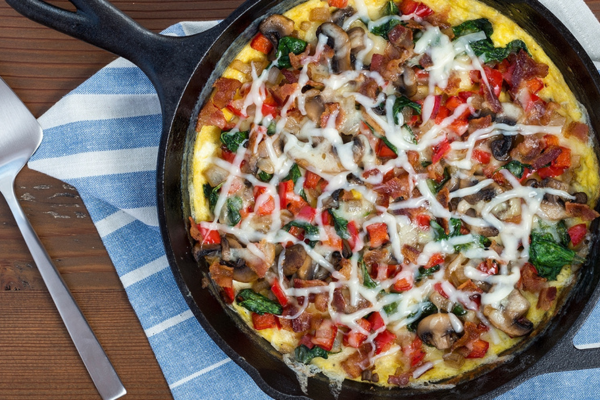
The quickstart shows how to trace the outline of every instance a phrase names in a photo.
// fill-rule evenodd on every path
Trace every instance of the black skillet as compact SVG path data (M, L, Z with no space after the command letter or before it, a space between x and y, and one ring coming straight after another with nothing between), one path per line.
M212 84L244 44L255 34L258 24L266 15L285 11L304 0L248 0L228 18L214 28L197 35L183 38L165 37L147 31L104 0L69 0L77 7L77 12L66 11L39 0L5 0L18 11L36 21L129 59L143 70L155 86L162 105L163 127L157 170L157 193L160 224L167 256L179 287L195 316L217 344L256 381L265 392L274 398L285 399L305 398L294 373L281 361L281 357L264 341L258 338L227 309L225 313L219 297L200 286L206 271L206 266L198 266L193 259L186 224L189 213L186 170L188 150L193 142L195 121L198 110L210 93ZM596 233L592 250L577 282L567 296L562 297L560 311L536 336L508 354L505 362L495 366L485 366L444 389L384 389L348 381L343 384L341 399L425 398L438 399L492 398L539 374L580 369L600 368L600 349L580 351L574 348L572 340L600 297L600 263L598 237ZM600 133L600 78L593 64L580 45L559 20L535 0L482 0L509 17L531 34L555 62L578 99L587 108L593 130ZM332 399L327 379L319 375L309 379L308 396L315 399ZM599 223L595 223L592 230L597 233Z

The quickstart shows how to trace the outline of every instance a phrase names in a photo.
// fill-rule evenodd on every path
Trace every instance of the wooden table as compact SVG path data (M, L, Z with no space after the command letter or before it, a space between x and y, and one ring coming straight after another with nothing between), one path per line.
M26 168L17 179L16 190L24 210L58 268L116 369L128 391L127 399L151 400L172 398L170 392L143 331L85 207L74 188L59 181ZM0 350L0 398L7 399L100 399L67 333L16 226L3 198L0 202ZM2 0L0 4L0 74L22 99L35 116L39 117L62 97L116 57L110 54L30 21L18 14ZM243 0L143 0L139 1L113 0L112 3L145 27L157 32L181 20L210 20L226 18ZM596 15L600 17L600 0L586 0ZM51 1L55 5L73 9L67 1Z

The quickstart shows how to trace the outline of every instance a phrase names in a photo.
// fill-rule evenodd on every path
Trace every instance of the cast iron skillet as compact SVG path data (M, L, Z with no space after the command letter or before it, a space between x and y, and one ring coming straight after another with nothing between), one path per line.
M205 266L198 266L191 255L191 245L185 222L189 213L187 187L187 150L193 142L195 119L199 109L211 91L212 84L244 44L254 35L258 24L266 15L285 11L304 0L248 0L228 18L214 28L201 34L183 38L165 37L145 30L105 0L70 0L77 8L76 12L67 11L38 0L6 0L10 5L29 18L129 59L141 68L154 84L161 102L163 117L163 131L160 147L157 172L157 190L159 217L166 252L178 285L195 316L218 345L255 380L258 385L270 396L281 399L305 399L294 373L282 362L280 356L263 340L258 338L230 311L223 312L223 305L217 295L201 288L201 281L207 270ZM600 349L580 351L573 346L572 339L600 297L600 262L596 221L593 225L594 238L593 248L579 279L568 295L559 300L562 304L560 311L535 337L507 355L507 361L497 366L485 366L460 380L449 382L456 385L449 388L425 389L384 389L348 381L344 383L340 398L349 399L425 398L438 399L492 398L539 374L579 369L600 368ZM587 108L593 130L600 133L600 79L592 62L570 32L546 9L535 0L481 0L511 18L532 35L558 66L580 102ZM315 399L332 399L327 380L320 375L309 379L308 396Z

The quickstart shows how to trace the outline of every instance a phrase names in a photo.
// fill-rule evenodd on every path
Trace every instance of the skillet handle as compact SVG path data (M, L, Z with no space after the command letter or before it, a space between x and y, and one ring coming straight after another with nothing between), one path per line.
M136 64L148 77L155 87L161 102L163 114L163 123L169 125L183 89L198 63L207 52L218 34L218 27L196 35L185 37L170 37L157 34L147 30L105 0L69 0L76 8L75 13L52 5L41 0L7 0L7 3L20 13L37 22L121 56Z

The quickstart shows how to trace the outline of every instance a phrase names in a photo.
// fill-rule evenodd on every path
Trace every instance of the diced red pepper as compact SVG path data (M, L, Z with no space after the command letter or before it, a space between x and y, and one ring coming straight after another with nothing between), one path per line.
M237 108L235 105L234 101L230 101L226 106L226 107L230 112L239 117L245 118L249 117L243 113L242 113L241 109Z
M486 274L492 275L496 275L499 271L499 267L498 263L493 260L487 259L487 260L480 263L477 268L482 272Z
M294 181L290 180L279 183L279 189L280 205L281 209L286 209L289 203L295 194L294 191Z
M484 71L491 89L492 89L495 96L498 97L502 90L503 76L501 72L484 65Z
M254 329L259 330L269 329L278 327L278 320L276 316L272 314L266 313L262 315L252 312L252 320Z
M430 117L430 120L435 120L437 117L439 113L441 105L442 100L442 96L440 95L435 95L434 98L434 106L431 113Z
M380 313L378 312L374 312L369 315L368 320L371 324L371 332L374 332L379 330L386 325Z
M483 358L487 352L489 347L489 343L483 340L479 339L475 340L477 341L472 342L472 347L471 351L467 357L468 359Z
M235 296L234 289L231 287L226 287L221 289L223 289L223 295L224 299L227 304L231 304L234 302Z
M353 220L349 222L347 226L348 232L350 235L350 239L349 237L348 242L353 252L359 241L359 234L357 226L355 221Z
M274 211L275 207L275 201L270 195L268 200L261 203L257 209L255 205L255 213L260 216L270 215ZM266 192L266 187L262 186L254 186L254 192L255 204L258 199L262 194Z
M435 164L441 160L444 156L450 152L451 148L449 141L448 141L446 137L442 142L435 146L433 146L432 164Z
M307 222L312 223L316 215L316 209L312 208L310 205L305 205L307 206L302 207L296 216L296 218Z
M342 8L346 8L348 4L348 0L328 0L328 3L330 7Z
M528 88L532 94L536 94L544 88L544 83L542 79L540 78L534 78L527 81L526 84Z
M366 339L369 336L356 330L352 330L343 336L343 345L355 348L359 348ZM356 321L358 325L366 331L369 332L371 331L371 323L366 319L362 318Z
M427 214L418 214L416 217L416 222L420 229L425 230L430 230L431 216Z
M405 292L413 288L413 283L412 279L407 278L403 278L395 282L392 288L393 291L399 293Z
M387 229L387 224L383 223L376 223L365 227L369 235L371 248L377 248L388 242L389 242L389 237Z
M253 39L251 42L251 47L255 50L259 51L265 54L269 54L273 48L273 45L269 39L261 33L259 32Z
M568 233L570 237L571 241L574 246L577 246L584 238L587 232L587 228L586 224L580 224L572 227L568 229Z
M442 283L440 282L439 282L434 285L435 292L436 291L445 298L448 299L449 297L445 292L442 287Z
M321 178L320 176L310 171L307 171L306 174L304 183L303 187L306 189L312 189L316 188Z
M337 334L338 329L332 321L331 319L324 319L321 323L319 327L315 332L315 334L311 341L314 344L319 346L327 351L331 351L334 342Z
M289 300L282 287L279 281L280 280L275 279L272 285L271 290L277 299L280 304L284 307L289 303Z
M289 234L301 241L304 240L304 231L303 229L296 226L292 226L289 231ZM287 242L282 245L286 248L292 246L294 243L290 241Z
M435 118L435 124L440 125L445 119L451 115L451 114L450 110L446 107L444 106L440 106L439 110Z
M334 221L330 213L326 210L324 210L321 214L321 220L323 225L326 226L332 226Z
M417 69L416 72L417 81L422 82L428 81L429 77L429 72L423 69Z
M425 268L426 269L432 268L445 262L445 258L442 254L438 253L436 253L430 258Z
M554 160L551 162L552 167L559 168L565 168L567 169L571 167L571 150L568 148L564 147L560 147L562 150L561 154Z
M221 148L222 158L226 161L230 163L233 163L236 156L236 153L234 153L229 150L223 145Z
M211 230L198 225L202 239L202 244L220 244L221 242L221 238L218 231L216 230Z
M410 358L411 362L411 367L417 366L424 358L426 354L422 348L423 344L420 338L416 336L412 343L408 346L403 349L404 354Z
M478 149L473 150L472 158L475 160L481 163L482 164L489 164L491 160L491 154L488 152Z
M463 102L459 97L453 96L447 99L445 106L452 112L454 112L456 108L462 104L464 104L464 100Z
M461 91L463 92L459 92L458 97L464 102L462 103L466 103L468 99L474 95L474 92L466 91Z
M423 18L433 14L433 11L427 6L419 2L411 0L403 0L400 6L400 10L403 15L407 15L414 14L419 17Z
M275 117L279 114L278 107L274 105L263 103L262 107L261 108L261 113L265 116L269 115Z
M557 136L548 134L543 137L543 139L545 144L545 148L551 147L554 146L559 146L559 139Z
M338 236L335 230L332 226L327 226L326 225L325 230L327 234L327 238L324 242L323 240L323 245L327 246L335 250L342 251L343 247L343 243L342 239Z
M543 179L550 177L555 177L559 176L563 174L565 170L565 168L558 168L553 166L549 166L549 167L542 168L537 171L538 175Z
M396 338L396 335L388 330L385 330L376 336L373 341L376 347L375 354L379 354L388 350L392 345Z
M379 139L377 146L377 150L376 152L379 157L386 158L395 158L397 157L396 153L383 142L383 140Z
M461 136L465 133L467 132L469 123L467 120L461 117L461 118L455 120L447 127L457 134Z

